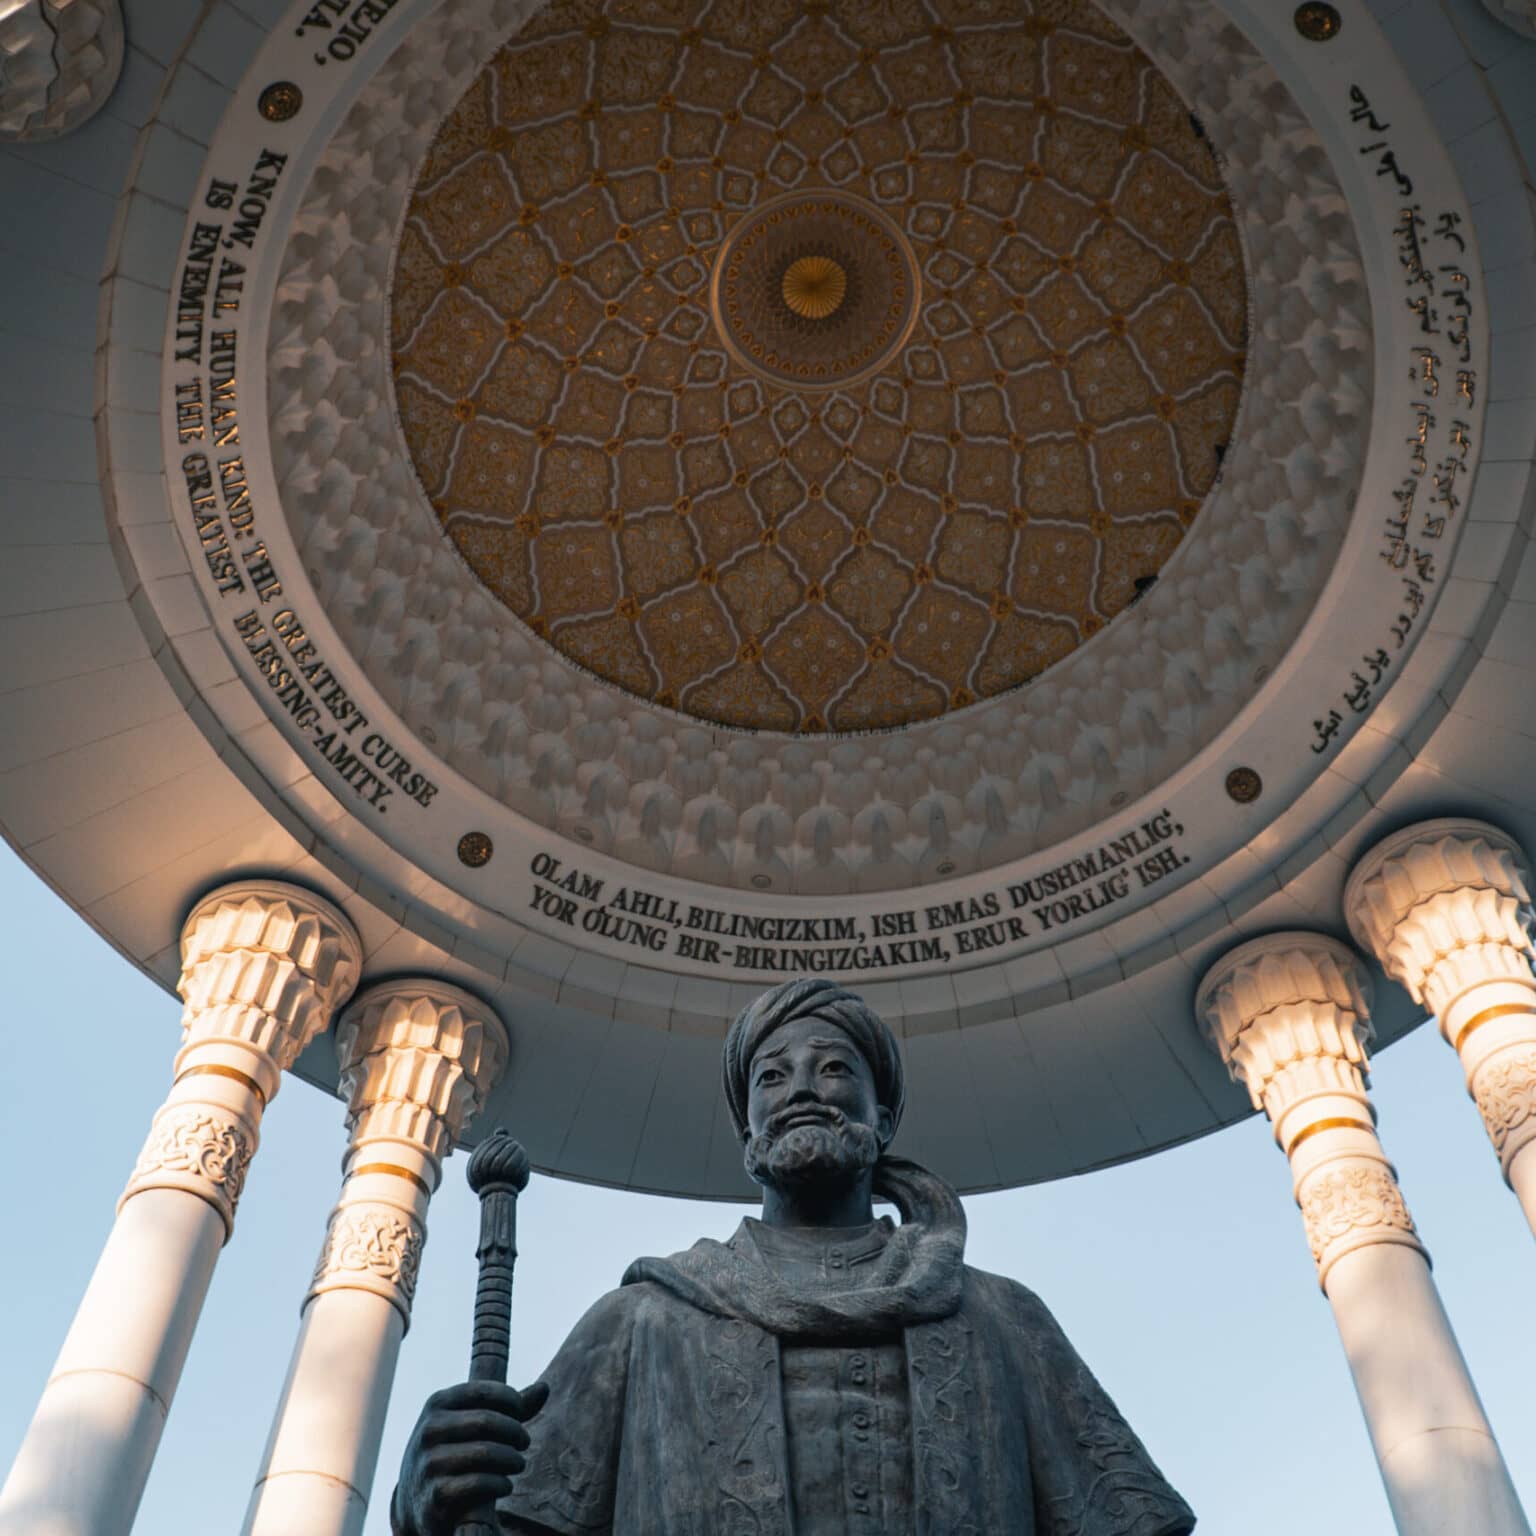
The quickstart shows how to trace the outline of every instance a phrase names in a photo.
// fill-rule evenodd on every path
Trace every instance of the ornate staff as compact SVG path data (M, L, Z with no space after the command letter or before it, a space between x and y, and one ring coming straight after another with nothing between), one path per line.
M516 1255L516 1211L518 1197L529 1181L529 1159L523 1147L503 1128L497 1128L472 1154L467 1167L467 1181L480 1200L481 1222L476 1255L479 1267L473 1326L469 1379L505 1383L507 1374L513 1277ZM500 1536L494 1508L489 1506L458 1527L457 1536Z

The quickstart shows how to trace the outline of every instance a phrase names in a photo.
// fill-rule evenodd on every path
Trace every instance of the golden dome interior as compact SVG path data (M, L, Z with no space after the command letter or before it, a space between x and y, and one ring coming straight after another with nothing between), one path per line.
M443 125L414 190L398 254L391 312L398 410L419 477L448 535L485 585L562 654L632 693L729 726L818 732L896 726L1012 689L1066 656L1130 603L1169 558L1214 480L1237 408L1245 349L1246 294L1240 242L1216 162L1183 103L1152 63L1101 12L1079 0L555 0L505 46ZM861 210L911 256L911 312L884 342L870 332L876 370L812 389L754 369L711 301L712 273L743 222L794 193ZM840 254L813 230L763 266L762 293L781 313L776 352L792 363L862 313L893 314L862 236Z

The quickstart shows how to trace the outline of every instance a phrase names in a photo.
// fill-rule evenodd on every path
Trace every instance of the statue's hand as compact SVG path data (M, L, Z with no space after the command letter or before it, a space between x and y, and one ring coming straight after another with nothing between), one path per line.
M441 1390L428 1398L409 1440L391 1505L393 1536L453 1536L458 1525L509 1492L513 1476L524 1468L529 1435L523 1424L542 1408L549 1392L542 1381L521 1392L498 1382L468 1382Z

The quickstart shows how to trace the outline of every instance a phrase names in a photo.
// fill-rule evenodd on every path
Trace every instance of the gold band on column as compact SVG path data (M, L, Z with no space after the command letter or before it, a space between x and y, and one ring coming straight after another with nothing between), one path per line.
M206 1063L186 1068L175 1080L179 1082L186 1078L204 1075L218 1076L237 1082L252 1092L263 1109L267 1106L267 1095L259 1083L248 1075L234 1068L219 1063Z
M1497 1018L1515 1015L1536 1016L1536 1006L1523 1003L1502 1003L1481 1010L1466 1021L1458 1032L1452 1046L1459 1052L1463 1043L1474 1031Z
M1371 1121L1355 1117L1344 1116L1319 1119L1304 1127L1290 1142L1284 1149L1287 1157L1293 1154L1296 1148L1313 1136L1329 1130L1351 1128L1360 1130L1375 1135L1375 1126Z

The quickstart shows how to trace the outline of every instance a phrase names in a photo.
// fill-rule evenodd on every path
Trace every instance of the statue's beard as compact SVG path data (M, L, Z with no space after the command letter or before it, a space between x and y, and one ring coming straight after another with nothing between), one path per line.
M817 1120L785 1124L809 1113L803 1105L770 1118L760 1134L747 1139L744 1162L749 1176L760 1185L775 1187L801 1187L818 1184L849 1184L874 1168L882 1148L875 1128L851 1121L839 1110L828 1105L816 1108Z

